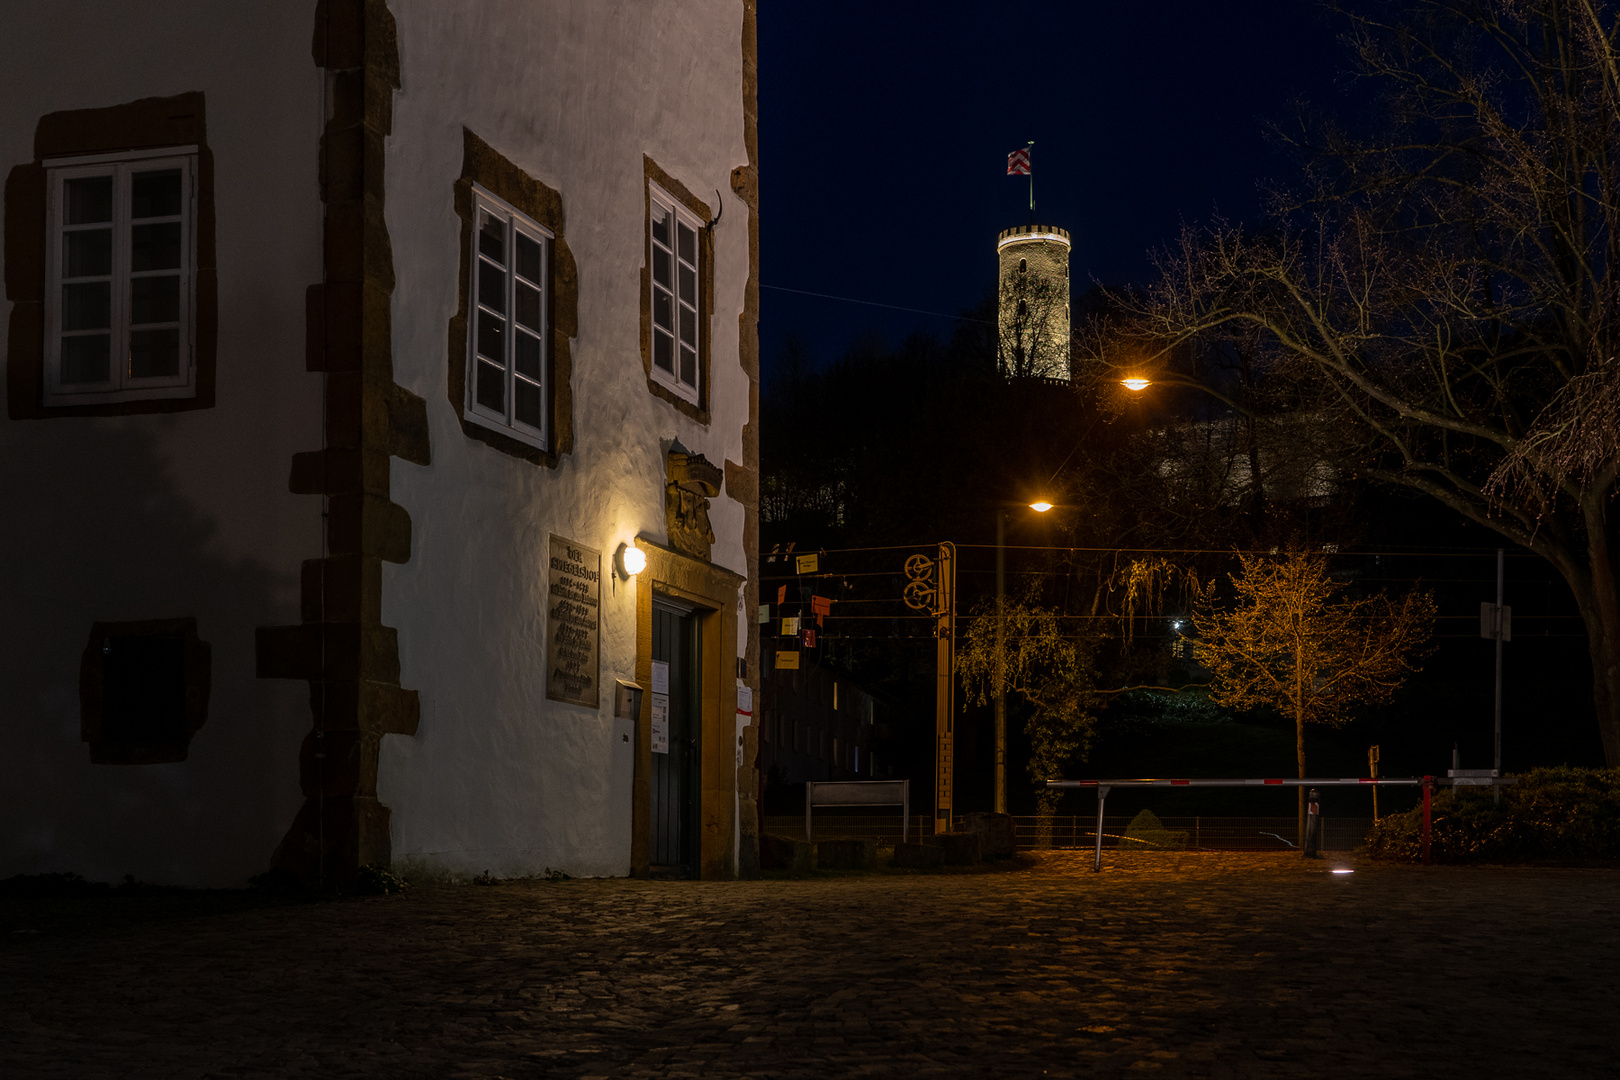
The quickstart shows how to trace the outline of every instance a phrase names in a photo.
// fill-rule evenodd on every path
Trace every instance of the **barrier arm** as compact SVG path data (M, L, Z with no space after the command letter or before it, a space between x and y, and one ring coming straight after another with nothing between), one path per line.
M1050 789L1096 788L1098 797L1094 871L1101 871L1102 852L1103 812L1107 794L1114 787L1283 787L1396 786L1421 787L1422 793L1421 850L1424 865L1430 865L1431 817L1431 794L1437 786L1482 786L1499 787L1517 784L1517 777L1497 777L1494 770L1454 770L1451 776L1444 778L1430 776L1407 778L1155 778L1078 780L1047 780L1044 785Z

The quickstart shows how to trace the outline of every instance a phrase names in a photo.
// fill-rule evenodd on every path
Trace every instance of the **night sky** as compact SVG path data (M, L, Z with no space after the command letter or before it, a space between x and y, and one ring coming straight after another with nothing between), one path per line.
M1076 240L1071 267L1077 295L1092 282L1144 283L1151 273L1150 252L1173 238L1182 226L1215 216L1251 222L1262 212L1261 180L1291 176L1292 164L1266 136L1265 122L1287 118L1300 97L1329 113L1345 112L1353 95L1335 25L1309 0L1159 0L1147 3L1003 2L762 3L759 21L762 284L957 315L981 300L995 284L995 235L1028 219L1026 180L1005 175L1006 154L1034 139L1036 223L1066 227ZM802 335L816 364L836 360L855 341L875 334L893 345L918 329L948 338L954 321L763 289L761 330L766 379L788 335Z

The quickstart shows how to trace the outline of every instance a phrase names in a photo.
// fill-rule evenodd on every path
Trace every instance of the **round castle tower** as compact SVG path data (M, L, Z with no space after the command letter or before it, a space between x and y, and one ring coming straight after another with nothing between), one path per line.
M999 362L1004 373L1070 380L1070 288L1069 279L1070 233L1054 226L1024 226L1005 230L998 235L999 277Z

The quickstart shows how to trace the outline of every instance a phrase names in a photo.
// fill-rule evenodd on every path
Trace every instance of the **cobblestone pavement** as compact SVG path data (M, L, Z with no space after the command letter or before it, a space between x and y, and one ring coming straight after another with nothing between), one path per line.
M1082 855L1053 854L993 873L716 883L584 881L428 888L398 897L250 909L130 923L0 934L0 1077L30 1077L909 1077L1314 1076L1588 1077L1620 1075L1620 871L1356 866L1353 875L1282 856L1119 855L1097 876Z

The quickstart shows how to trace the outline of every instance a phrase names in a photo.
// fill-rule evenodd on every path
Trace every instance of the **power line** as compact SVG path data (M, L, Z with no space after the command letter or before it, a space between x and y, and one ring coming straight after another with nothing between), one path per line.
M925 315L984 325L995 325L989 321L961 315L955 315L918 309L896 305L837 296L818 292L771 285L761 284L761 288L813 297Z

